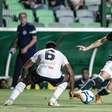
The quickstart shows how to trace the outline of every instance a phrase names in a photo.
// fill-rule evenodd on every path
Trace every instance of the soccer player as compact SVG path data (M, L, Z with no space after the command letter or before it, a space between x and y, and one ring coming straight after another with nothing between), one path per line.
M20 71L25 62L32 56L36 53L36 41L37 43L36 28L32 24L27 22L27 14L24 12L23 12L19 14L19 17L20 25L18 25L17 30L17 37L14 42L10 50L13 54L15 53L17 48L19 49L19 54L17 55L15 67L13 78L12 87L10 88L14 88L17 84L20 74Z
M83 68L81 71L81 78L75 81L75 83L74 87L78 89L81 89L81 86L82 88L84 84L90 79L89 75L89 71L88 68Z
M102 87L103 83L105 83L105 80L109 80L109 83L108 83L106 88L103 88L97 93L96 98L96 102L97 104L101 104L102 103L100 95L101 96L108 95L112 90L112 56L109 56L109 58L105 65L97 77L90 79L79 91L73 92L73 93L72 95L81 99L81 94L80 96L81 91L85 90L89 90L90 89L94 86L98 88L98 89ZM85 52L91 49L93 49L99 47L105 43L109 41L112 41L112 32L110 33L104 37L98 40L90 45L86 47L82 45L80 45L78 46L81 51Z
M43 81L47 81L51 83L52 85L57 86L57 87L48 103L49 106L59 106L58 102L57 101L59 97L63 92L66 88L68 84L69 81L70 85L70 94L73 90L74 86L74 76L73 71L66 57L60 51L56 50L56 45L53 41L49 41L46 45L46 49L41 50L36 53L26 62L21 71L21 75L23 76L22 80L17 84L11 95L7 101L6 100L5 105L12 105L13 103L16 99L23 91L25 88L30 82L30 81L36 83L41 83ZM28 70L29 70L35 62L36 64L37 62L38 66L36 69L36 70L29 74ZM65 68L66 74L64 77L61 71L61 67Z

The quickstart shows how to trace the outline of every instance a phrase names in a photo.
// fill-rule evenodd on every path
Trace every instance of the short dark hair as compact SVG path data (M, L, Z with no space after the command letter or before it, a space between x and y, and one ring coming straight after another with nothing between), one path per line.
M81 72L82 74L84 70L90 70L88 69L90 68L86 67L81 69Z
M19 18L20 20L21 15L25 15L27 18L27 13L26 12L23 12L19 13L18 19Z
M46 44L46 48L56 48L56 43L53 41L48 41Z

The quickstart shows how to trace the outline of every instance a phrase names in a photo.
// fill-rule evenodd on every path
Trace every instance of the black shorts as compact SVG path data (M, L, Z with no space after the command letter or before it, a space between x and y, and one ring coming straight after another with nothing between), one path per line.
M63 82L64 78L64 76L59 77L61 78L55 79L49 78L41 76L36 73L36 71L34 71L29 74L31 75L28 75L25 79L24 77L23 82L27 85L30 83L39 84L43 82L44 81L46 81L50 83L54 86L56 86L61 83Z

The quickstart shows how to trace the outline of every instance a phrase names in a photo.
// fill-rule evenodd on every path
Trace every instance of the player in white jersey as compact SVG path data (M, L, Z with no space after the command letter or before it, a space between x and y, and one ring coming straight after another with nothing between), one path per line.
M57 101L59 97L63 92L66 88L68 84L69 81L70 85L70 93L72 93L74 84L74 76L73 71L66 57L60 51L56 50L56 45L53 41L49 41L46 45L46 49L41 50L36 53L26 62L21 71L21 73L23 77L21 81L17 84L14 90L13 90L11 95L5 103L5 105L12 105L13 103L16 99L23 91L28 84L32 82L35 83L41 83L43 81L47 81L51 83L52 85L57 86L57 87L48 103L49 106L59 106L58 102ZM35 62L36 64L37 62L38 66L34 71L29 74L28 70L29 70ZM68 75L63 76L63 73L61 72L61 68L62 66L65 70L67 74Z

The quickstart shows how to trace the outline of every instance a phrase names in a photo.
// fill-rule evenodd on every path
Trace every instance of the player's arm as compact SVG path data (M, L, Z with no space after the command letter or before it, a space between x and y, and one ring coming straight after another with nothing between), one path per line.
M14 54L16 51L17 46L18 48L18 38L16 38L11 47L10 51Z
M74 73L70 65L71 64L66 64L65 63L64 68L66 71L68 75L69 79L70 88L70 92L72 92L74 88Z
M82 51L87 51L91 49L97 48L104 44L104 43L108 41L107 36L104 37L96 41L88 46L87 47L82 45L81 45L76 46L80 48L78 49Z

